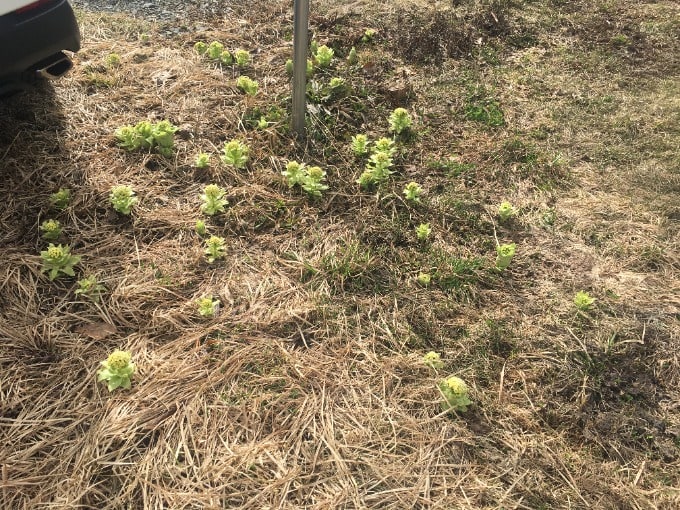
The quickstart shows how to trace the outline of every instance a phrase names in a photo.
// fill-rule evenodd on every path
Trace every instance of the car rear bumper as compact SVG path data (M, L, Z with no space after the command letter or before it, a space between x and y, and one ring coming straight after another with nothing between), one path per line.
M0 83L17 80L21 78L24 73L32 71L54 58L63 50L67 50L75 52L80 49L80 34L77 22L72 9L67 0L54 0L34 10L21 13L15 12L0 16Z

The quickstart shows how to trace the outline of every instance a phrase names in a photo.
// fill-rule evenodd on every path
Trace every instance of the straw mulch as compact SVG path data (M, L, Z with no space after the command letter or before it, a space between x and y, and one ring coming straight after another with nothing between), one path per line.
M629 87L612 87L613 69L598 77L572 59L599 58L596 23L572 34L549 20L548 1L520 9L505 2L461 2L454 14L438 6L429 12L434 27L456 22L458 42L469 44L469 54L427 38L438 58L421 66L417 45L423 19L403 5L379 7L369 2L332 7L322 3L311 19L315 39L345 53L370 26L378 29L375 43L362 46L362 68L343 71L357 94L338 103L312 104L308 142L297 143L286 130L290 15L287 2L259 2L227 19L188 20L179 32L120 14L80 13L85 43L71 75L50 87L0 102L0 234L0 507L9 509L412 508L677 508L680 504L679 281L676 151L680 134L669 120L680 115L678 66L657 53L677 43L660 20L678 10L668 1L613 12L657 25L658 33L645 39L649 81L639 81L637 63L621 50L617 79L628 79ZM378 192L360 192L355 182L362 169L348 149L349 135L366 131L373 139L387 134L386 114L401 101L392 86L407 79L415 91L406 105L420 126L389 184ZM114 141L115 128L145 119L169 119L180 128L173 157L124 152ZM236 69L211 65L192 52L194 42L215 40L252 52L253 63L246 73L260 82L260 94L250 100L235 88ZM49 281L41 269L40 223L57 218L65 229L59 241L83 257L76 276ZM228 211L207 220L209 233L227 238L227 258L209 265L195 229L203 187L212 181L228 189ZM463 116L472 74L500 99L507 123L501 129L478 125ZM330 188L318 201L288 187L279 174L290 158L325 167ZM95 380L100 361L116 348L130 351L138 368L130 390L110 392ZM466 413L443 413L437 382L450 374L466 379L473 405ZM222 144L235 137L248 142L252 151L248 168L242 172L218 162ZM141 200L130 218L114 213L107 196L115 184L132 185ZM507 273L494 272L495 242L518 242L518 253ZM75 294L78 278L94 274L106 288L97 302ZM276 105L284 115L265 130L254 130L248 113ZM425 186L424 203L413 207L403 201L402 187L413 179ZM498 223L494 207L506 198L521 209L510 225ZM222 303L214 319L199 316L195 300L210 294ZM480 36L496 45L503 72L474 48ZM597 297L595 309L577 314L571 300L578 289ZM62 212L50 207L49 196L60 188L71 188L71 204ZM559 10L562 21L596 20L601 11ZM414 238L413 227L430 221L435 234L426 248ZM423 269L448 277L427 288L415 282ZM433 371L421 359L431 349L442 354L445 367ZM518 30L532 22L536 41L518 43ZM214 153L208 170L192 166L198 152ZM108 54L120 54L121 66L106 66Z

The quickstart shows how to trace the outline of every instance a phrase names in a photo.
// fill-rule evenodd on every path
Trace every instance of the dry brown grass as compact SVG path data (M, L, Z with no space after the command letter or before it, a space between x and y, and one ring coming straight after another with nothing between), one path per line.
M442 50L429 67L416 61L420 18L405 4L345 3L342 9L320 5L311 23L316 38L346 52L367 26L379 29L375 44L361 48L365 71L342 71L359 93L312 115L312 134L303 147L293 142L279 123L262 132L247 128L247 108L287 105L288 82L282 67L290 52L288 3L262 2L225 20L200 20L204 30L165 35L165 29L120 15L81 14L85 44L72 74L49 90L5 100L0 106L0 231L4 252L0 277L0 507L10 509L71 508L386 508L561 508L672 509L680 506L680 311L678 177L680 98L676 5L671 2L573 2L479 1L419 7L421 15L449 27L467 51L459 53L428 35L424 42ZM386 88L395 75L413 84L418 136L407 145L396 175L380 193L360 193L354 182L361 170L347 148L348 136L362 130L381 137L393 99ZM54 216L65 226L62 241L83 257L78 275L94 274L108 287L98 304L75 296L75 278L50 281L40 271L39 223ZM114 144L114 129L144 119L168 119L184 128L172 158L123 151ZM261 95L247 103L234 86L236 71L216 69L194 55L192 45L200 39L251 50L255 64L246 73L260 81ZM208 265L194 229L202 187L211 181L228 188L229 211L207 221L209 230L228 239L227 260ZM289 158L323 165L331 190L316 202L288 189L279 174ZM131 390L108 393L95 377L99 364L115 347L131 351L138 367ZM437 381L452 373L467 380L473 408L456 416L441 412ZM232 136L247 140L254 155L243 173L217 163L217 151ZM466 106L485 95L499 101L506 124L493 128L465 117ZM141 200L130 220L117 216L106 203L110 187L122 183L133 186ZM506 274L492 272L495 241L518 243L518 254ZM413 208L401 199L401 189L411 179L424 184L424 204ZM220 298L222 308L214 319L199 317L194 301L205 294ZM49 195L62 186L72 189L72 204L62 213L49 208ZM506 198L521 209L510 224L498 224L494 208ZM593 311L577 314L571 298L585 289L598 299ZM435 239L425 248L414 241L413 226L431 221ZM436 374L420 360L428 350L440 351L446 366ZM191 165L198 151L213 151L214 168L202 172ZM427 289L414 282L424 268L445 278ZM103 63L110 52L121 54L122 66L108 70Z

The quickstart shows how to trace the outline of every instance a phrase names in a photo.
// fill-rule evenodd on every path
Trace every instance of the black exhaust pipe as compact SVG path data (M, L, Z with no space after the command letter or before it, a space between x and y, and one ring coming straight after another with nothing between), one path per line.
M62 76L72 69L73 65L71 58L63 52L59 52L50 59L48 64L39 67L36 72L41 78L54 79L60 78Z

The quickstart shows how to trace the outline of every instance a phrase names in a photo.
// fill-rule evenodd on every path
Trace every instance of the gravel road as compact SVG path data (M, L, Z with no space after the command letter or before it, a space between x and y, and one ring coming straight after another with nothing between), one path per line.
M117 12L123 12L155 21L166 22L178 19L191 19L195 20L225 13L229 11L229 0L156 0L152 1L146 0L71 0L71 4L75 7L87 10Z

